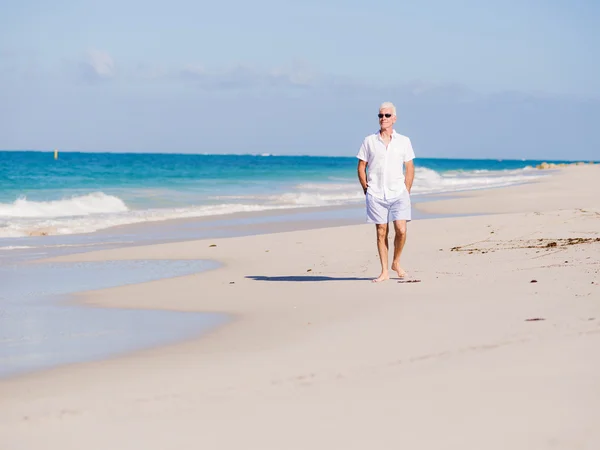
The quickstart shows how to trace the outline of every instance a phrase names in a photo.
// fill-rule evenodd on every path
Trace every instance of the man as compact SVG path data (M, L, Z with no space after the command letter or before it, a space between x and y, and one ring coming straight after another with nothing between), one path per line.
M414 161L415 155L409 138L397 133L393 128L396 118L396 108L391 102L385 102L380 107L378 116L380 128L378 132L366 137L358 153L358 178L366 196L367 223L375 223L377 234L377 246L381 264L381 274L372 282L379 282L389 279L388 264L388 247L389 222L393 222L395 232L393 260L391 267L401 279L407 275L400 265L400 258L406 239L407 224L411 219L411 204L410 193L414 178Z

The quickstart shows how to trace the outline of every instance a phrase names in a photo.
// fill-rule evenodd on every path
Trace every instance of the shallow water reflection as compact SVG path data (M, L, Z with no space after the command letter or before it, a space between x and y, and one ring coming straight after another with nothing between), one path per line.
M200 335L227 321L227 315L212 313L191 313L145 310L110 309L60 304L68 294L197 273L217 267L216 263L209 261L187 260L138 260L132 261L81 262L73 263L16 264L0 266L0 377L19 374L69 363L95 360L131 351L174 342L187 338Z

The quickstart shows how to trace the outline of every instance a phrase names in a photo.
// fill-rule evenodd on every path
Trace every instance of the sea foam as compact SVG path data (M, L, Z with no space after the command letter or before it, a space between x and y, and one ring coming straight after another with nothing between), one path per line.
M14 202L10 204L0 204L0 217L40 218L53 217L81 216L102 213L123 212L129 210L124 202L117 197L105 194L101 192L94 192L89 194L80 196L74 196L70 198L58 200L41 202L28 200L24 197L18 199Z

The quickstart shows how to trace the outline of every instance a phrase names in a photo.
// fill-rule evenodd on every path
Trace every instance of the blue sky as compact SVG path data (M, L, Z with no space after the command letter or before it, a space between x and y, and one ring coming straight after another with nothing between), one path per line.
M477 0L378 1L330 0L229 2L129 0L82 1L3 0L0 31L0 148L99 151L135 151L354 155L364 135L377 129L377 105L390 99L399 109L397 130L411 137L417 156L456 157L568 159L600 159L600 59L597 54L600 47L600 2L593 0Z

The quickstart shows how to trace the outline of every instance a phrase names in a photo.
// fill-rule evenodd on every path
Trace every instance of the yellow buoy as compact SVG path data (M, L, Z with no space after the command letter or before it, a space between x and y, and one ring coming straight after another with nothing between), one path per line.
M54 153L54 158L55 160L58 159L58 150L55 150Z

